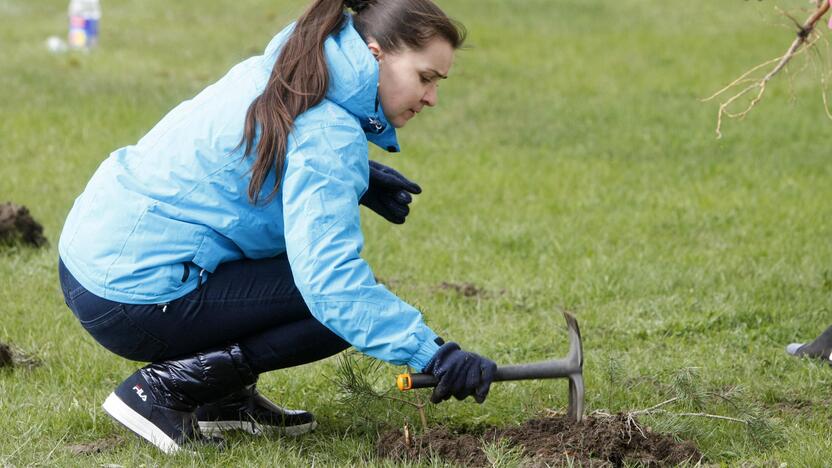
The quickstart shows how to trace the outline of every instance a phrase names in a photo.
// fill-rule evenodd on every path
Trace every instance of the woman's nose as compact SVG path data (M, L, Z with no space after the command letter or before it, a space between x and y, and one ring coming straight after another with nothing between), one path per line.
M438 92L436 86L430 86L422 98L422 102L427 106L432 107L436 105L438 100Z

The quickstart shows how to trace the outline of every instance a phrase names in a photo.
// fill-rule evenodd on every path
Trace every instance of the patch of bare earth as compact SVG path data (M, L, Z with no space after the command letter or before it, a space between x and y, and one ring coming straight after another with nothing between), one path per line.
M88 455L102 453L116 448L124 443L124 439L120 436L113 436L86 443L74 444L66 446L67 450L76 455Z
M671 466L686 462L697 463L704 457L693 443L688 441L678 442L672 436L653 432L642 425L640 430L627 423L626 415L619 414L611 417L599 416L586 418L580 423L575 423L565 416L550 416L530 420L518 426L503 428L486 428L475 433L456 432L446 427L435 428L421 435L411 437L408 444L400 430L392 430L382 434L377 443L377 453L383 457L399 460L426 459L435 455L449 462L469 466L491 466L482 448L484 443L501 442L509 448L520 446L527 466L541 466L577 463L588 466L620 466L637 463L648 466Z
M438 289L443 290L450 290L456 292L456 293L465 297L479 297L487 295L487 291L471 283L459 283L443 282L439 284Z

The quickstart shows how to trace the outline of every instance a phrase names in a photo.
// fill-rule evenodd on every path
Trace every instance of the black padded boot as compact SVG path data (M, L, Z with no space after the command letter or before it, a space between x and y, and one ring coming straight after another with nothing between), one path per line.
M172 453L182 449L184 445L209 441L200 433L194 410L200 405L217 400L231 391L240 391L257 380L247 363L238 345L230 345L225 347L200 353L180 359L152 363L137 371L122 383L104 402L103 409L118 422L167 453Z
M222 431L231 430L241 430L255 435L264 434L282 434L296 436L313 430L317 425L314 416L306 411L285 409L273 403L258 392L255 385L250 385L242 390L210 404L200 406L195 413L199 422L199 427L204 435L218 436Z

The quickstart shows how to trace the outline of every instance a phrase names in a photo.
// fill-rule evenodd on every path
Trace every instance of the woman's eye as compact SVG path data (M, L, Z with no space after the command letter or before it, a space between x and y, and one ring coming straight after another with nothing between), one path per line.
M427 84L431 82L431 79L425 76L420 76L420 79L423 84Z

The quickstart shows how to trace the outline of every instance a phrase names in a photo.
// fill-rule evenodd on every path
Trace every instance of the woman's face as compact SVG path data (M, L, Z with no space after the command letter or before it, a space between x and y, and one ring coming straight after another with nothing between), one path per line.
M406 48L394 53L383 52L376 43L371 41L368 46L379 62L379 96L387 120L396 128L401 128L426 106L436 106L438 99L438 90L439 80L447 78L454 59L454 48L445 40L435 37L420 50L413 50Z

